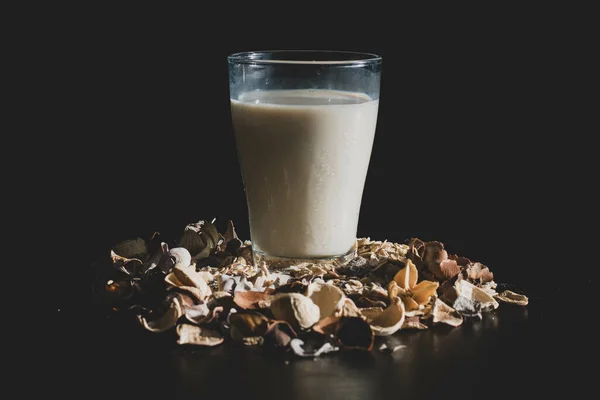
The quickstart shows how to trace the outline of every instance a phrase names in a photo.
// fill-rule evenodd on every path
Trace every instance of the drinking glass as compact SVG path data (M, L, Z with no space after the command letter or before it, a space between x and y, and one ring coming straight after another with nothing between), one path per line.
M250 233L254 260L257 265L264 262L269 267L276 269L305 262L342 264L354 256L361 202L375 134L378 111L382 58L375 54L339 51L280 50L235 53L228 56L229 85L232 121L248 209Z

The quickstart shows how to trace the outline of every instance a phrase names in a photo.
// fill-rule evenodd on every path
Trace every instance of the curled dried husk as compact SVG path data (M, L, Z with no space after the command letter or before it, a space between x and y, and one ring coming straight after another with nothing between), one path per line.
M464 280L459 280L455 283L455 287L457 291L459 297L463 297L469 300L476 301L480 303L483 311L485 311L498 308L499 304L492 296L482 289L477 287L468 281L463 279Z
M336 315L339 315L344 304L345 296L341 289L333 285L325 283L312 283L307 287L306 296L311 299L313 303L319 307L320 313L320 319Z
M370 322L371 327L376 336L388 336L393 334L401 328L405 318L404 306L402 301L400 299L396 298L392 304Z
M254 312L239 312L230 314L228 320L230 327L230 334L233 340L244 343L246 345L258 345L262 344L264 340L263 336L265 335L269 327L269 320L264 315Z
M461 314L438 298L435 302L433 310L433 323L444 323L455 327L460 326L463 322L463 318Z
M183 233L179 241L179 246L186 248L192 256L193 261L209 257L217 246L220 238L217 230L214 224L205 220L202 220L196 223L188 224L185 228Z
M271 311L276 319L288 322L294 329L307 329L314 325L320 318L320 309L311 299L301 294L295 293L286 293L275 296L271 302Z
M187 344L205 346L215 346L224 342L224 338L218 331L205 327L184 323L178 325L176 330L179 337L177 343L182 345Z
M149 320L145 317L141 315L138 315L138 319L141 324L149 331L158 333L163 332L174 327L176 324L179 318L183 315L183 311L179 300L175 296L171 301L169 306L164 314L158 318Z
M366 308L361 308L360 310L361 316L365 318L366 321L370 323L373 320L377 317L384 312L384 308L380 307L370 307Z
M341 309L340 316L350 317L355 316L361 316L361 314L360 310L354 302L349 298L345 298L343 301L342 307Z
M143 261L137 258L129 258L123 257L111 250L111 259L114 267L127 275L134 276L138 275L141 271L143 267Z
M503 302L516 305L525 306L528 304L528 297L524 295L520 294L514 292L509 290L505 290L494 297Z
M339 344L342 348L347 350L352 349L357 349L369 351L371 350L374 342L374 333L369 323L362 318L358 317L341 317L336 327L335 336Z

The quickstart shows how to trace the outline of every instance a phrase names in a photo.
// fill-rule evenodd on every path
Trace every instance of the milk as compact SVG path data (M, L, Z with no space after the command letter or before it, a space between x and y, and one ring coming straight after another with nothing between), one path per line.
M275 90L248 92L231 101L232 119L248 206L251 238L255 250L271 256L291 258L318 258L342 255L351 251L355 242L362 195L375 133L379 100L372 100L365 94L327 90Z

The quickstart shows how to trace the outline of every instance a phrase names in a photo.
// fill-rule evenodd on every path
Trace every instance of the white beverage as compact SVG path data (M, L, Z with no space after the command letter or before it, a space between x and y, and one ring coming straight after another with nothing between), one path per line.
M232 120L235 131L238 152L248 204L251 239L255 249L271 256L293 258L314 258L336 256L348 253L355 243L360 206L375 133L379 100L373 100L365 94L327 90L274 90L248 92L231 101Z

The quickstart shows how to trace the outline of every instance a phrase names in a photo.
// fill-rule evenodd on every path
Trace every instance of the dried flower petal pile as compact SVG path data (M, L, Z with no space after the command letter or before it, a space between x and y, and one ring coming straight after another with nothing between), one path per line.
M389 336L405 330L424 330L440 324L458 328L467 318L481 318L483 313L495 310L501 303L522 306L529 304L527 296L507 290L497 293L493 273L484 264L448 253L441 242L427 242L414 238L403 244L360 238L356 241L354 259L343 265L303 263L272 272L264 265L253 265L251 242L239 240L231 220L224 234L219 233L213 221L203 220L186 226L178 241L170 245L155 234L148 240L137 238L121 242L114 246L107 257L94 265L94 301L98 304L135 315L144 329L157 333L175 331L180 345L216 346L228 343L237 343L247 346L270 346L290 351L300 357L314 357L336 351L353 350L372 351L375 336ZM402 347L382 344L378 350L391 353Z

